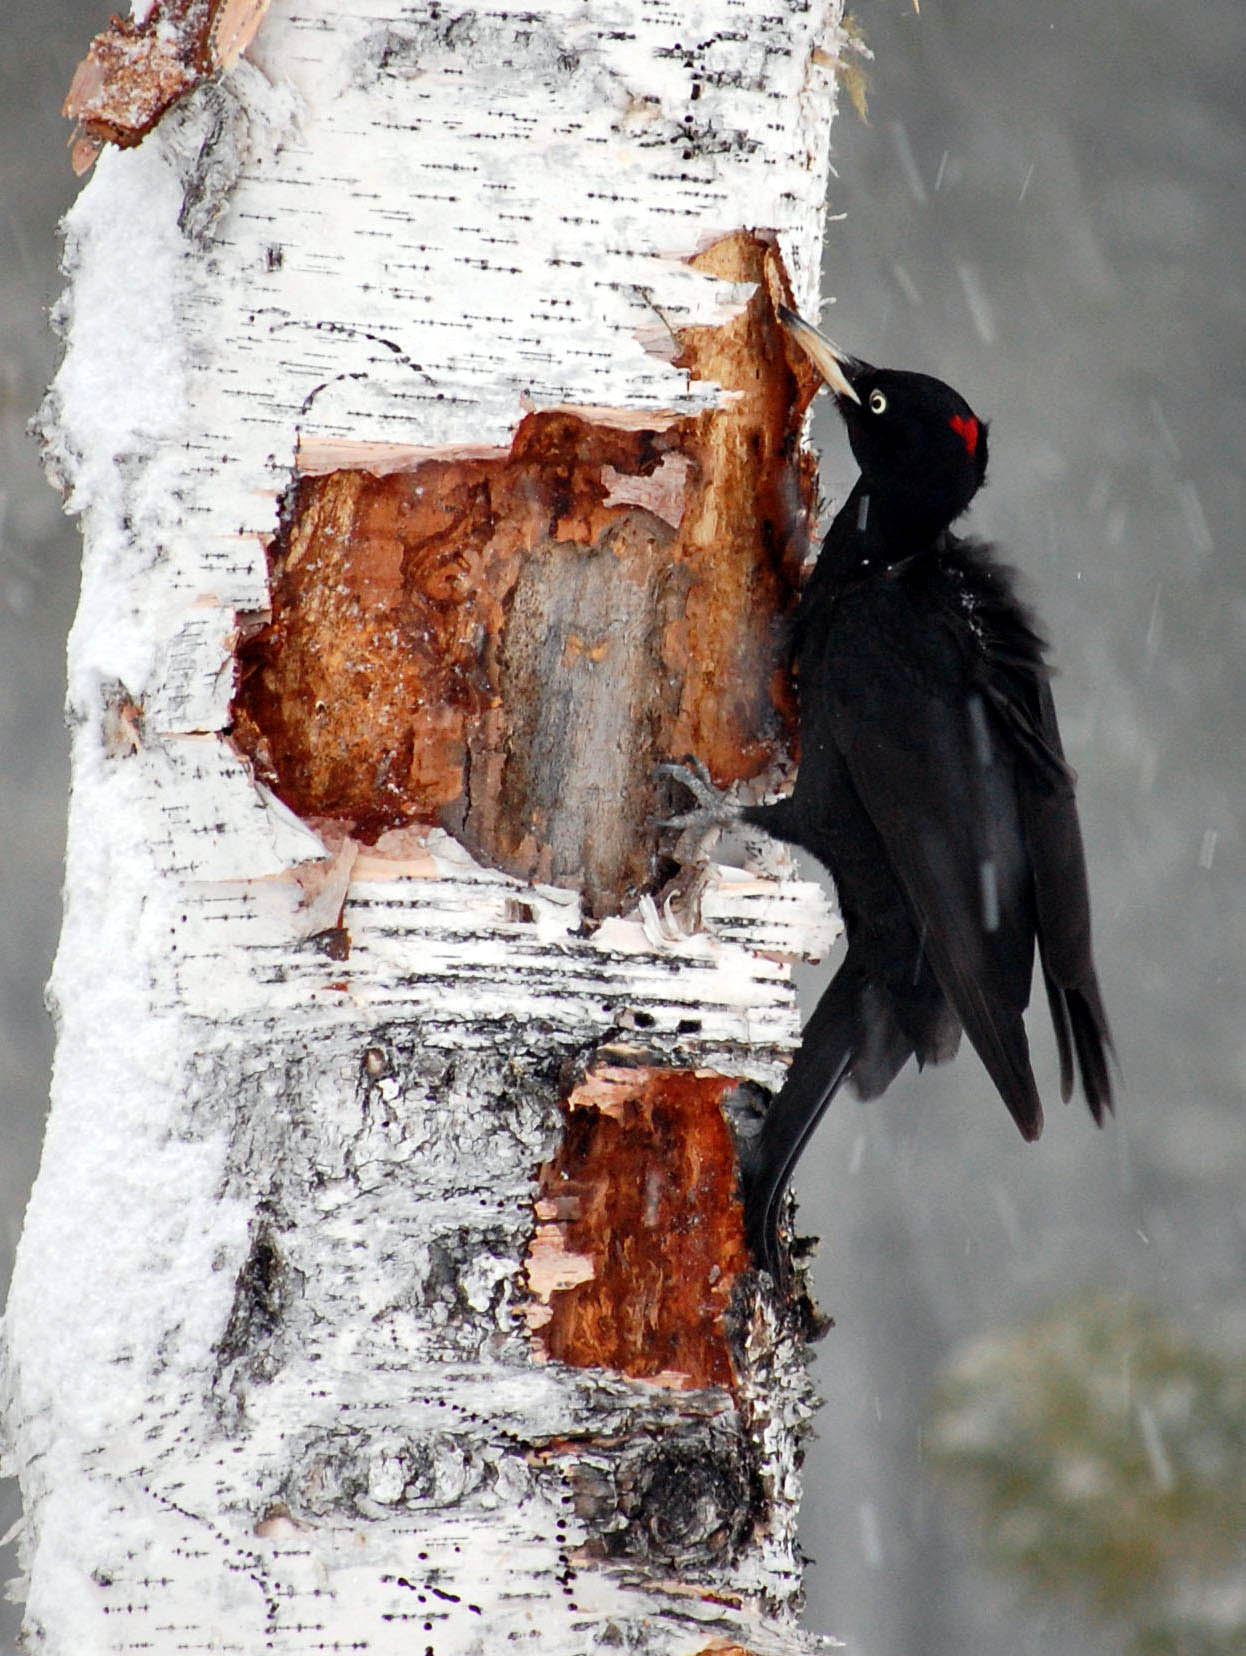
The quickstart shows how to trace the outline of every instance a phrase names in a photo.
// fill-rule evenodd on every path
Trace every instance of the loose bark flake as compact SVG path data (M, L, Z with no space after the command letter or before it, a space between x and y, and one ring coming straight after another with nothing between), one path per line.
M109 28L95 37L74 76L61 113L79 123L71 140L72 166L79 175L90 168L106 142L125 148L140 143L168 109L208 75L231 66L251 42L270 0L157 0L141 24L113 15Z

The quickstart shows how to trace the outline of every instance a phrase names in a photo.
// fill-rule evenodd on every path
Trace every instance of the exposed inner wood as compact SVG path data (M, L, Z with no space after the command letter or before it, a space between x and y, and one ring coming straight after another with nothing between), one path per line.
M737 1156L720 1104L735 1083L729 1078L694 1072L604 1067L590 1074L566 1099L566 1131L557 1155L542 1169L536 1231L527 1272L536 1301L528 1319L546 1356L580 1367L597 1366L679 1387L733 1384L732 1360L723 1320L736 1276L750 1266L735 1189Z
M590 915L620 911L658 879L655 764L695 753L721 783L756 776L789 754L795 721L781 643L807 541L814 468L797 444L804 411L816 385L810 371L788 357L773 305L789 297L778 253L764 235L738 232L692 261L724 279L758 284L743 314L720 328L688 328L680 339L685 366L737 393L733 406L693 418L614 422L563 409L532 413L521 420L509 454L429 459L380 475L361 466L302 477L271 557L272 620L242 646L233 738L283 800L304 817L338 817L364 842L401 823L443 821L481 860L520 876L581 889Z
M673 531L659 518L639 508L622 513L593 547L574 541L551 541L521 567L497 653L498 700L472 732L470 778L456 827L464 842L491 860L545 882L580 885L589 912L607 912L643 888L651 876L652 836L635 831L653 806L652 757L677 708L677 680L663 655L663 638L681 614L688 583L684 569L669 559Z

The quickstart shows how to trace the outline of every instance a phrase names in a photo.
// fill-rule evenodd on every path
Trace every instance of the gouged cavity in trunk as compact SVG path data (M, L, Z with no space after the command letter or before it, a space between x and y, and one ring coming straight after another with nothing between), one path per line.
M566 1099L566 1132L556 1156L543 1168L537 1207L538 1224L527 1272L534 1299L528 1317L540 1349L550 1358L580 1367L602 1367L676 1387L731 1386L734 1374L724 1317L737 1274L749 1268L736 1185L736 1156L721 1104L735 1083L729 1078L690 1071L603 1068L592 1073Z
M444 822L482 861L519 876L581 889L590 915L621 911L658 880L656 764L696 754L721 784L758 775L790 755L795 716L782 658L783 622L794 602L813 495L813 467L797 441L814 380L789 354L773 308L791 297L773 241L756 233L736 233L691 261L710 275L756 285L753 298L730 323L681 334L682 365L734 393L727 407L691 418L611 421L564 409L526 415L508 453L431 458L377 475L368 450L357 465L302 477L270 556L272 620L242 646L233 739L283 800L303 817L336 818L363 841L408 822Z

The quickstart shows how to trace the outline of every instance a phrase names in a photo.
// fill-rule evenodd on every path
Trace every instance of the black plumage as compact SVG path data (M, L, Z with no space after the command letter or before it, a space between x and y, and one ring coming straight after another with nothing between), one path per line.
M1063 757L1043 641L1009 571L984 546L949 531L984 480L987 430L956 391L925 375L877 369L845 356L789 312L783 322L824 374L844 420L862 474L832 525L798 608L794 646L800 705L800 762L793 792L779 802L745 809L744 818L813 853L835 880L847 936L847 956L808 1022L788 1078L770 1107L745 1176L749 1238L758 1263L778 1272L778 1207L802 1149L838 1087L848 1079L863 1099L880 1095L911 1055L922 1065L951 1058L965 1030L1026 1140L1038 1138L1043 1120L1024 1028L1036 946L1056 1033L1063 1096L1071 1095L1075 1069L1096 1122L1112 1104L1109 1031L1092 960L1089 899L1072 772Z

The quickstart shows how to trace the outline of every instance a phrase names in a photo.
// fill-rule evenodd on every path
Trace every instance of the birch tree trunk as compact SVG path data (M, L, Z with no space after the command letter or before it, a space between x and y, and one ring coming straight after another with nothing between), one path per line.
M65 360L43 413L47 456L85 531L83 590L69 651L74 774L65 921L51 992L59 1032L52 1112L5 1323L10 1457L23 1479L27 1649L47 1653L162 1652L795 1651L800 1569L794 1536L799 1434L811 1409L798 1326L746 1269L729 1121L778 1078L799 1033L788 969L829 935L822 897L785 867L678 866L656 827L655 762L697 753L723 782L772 783L788 757L792 715L776 642L807 542L814 476L798 440L812 382L785 354L774 303L815 304L840 3L602 0L505 13L465 0L272 0L164 0L96 44L71 94L83 165L110 139L66 226Z

